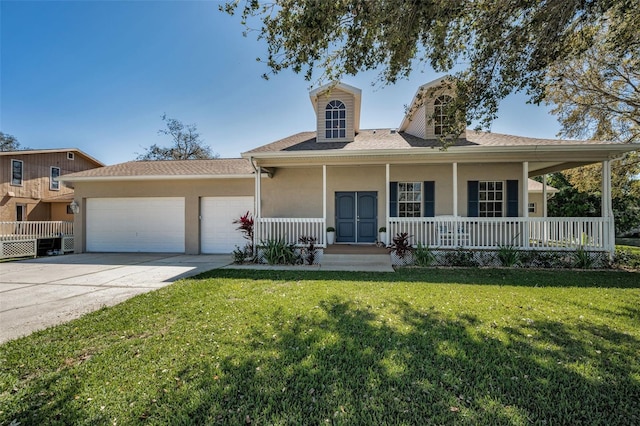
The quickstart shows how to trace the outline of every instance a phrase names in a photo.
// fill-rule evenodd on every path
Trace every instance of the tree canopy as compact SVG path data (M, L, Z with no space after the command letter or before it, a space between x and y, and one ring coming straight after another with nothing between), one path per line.
M257 31L258 38L267 41L267 53L263 60L269 69L265 77L289 69L304 74L306 79L336 80L368 70L379 69L381 83L392 83L409 75L420 63L427 64L437 72L452 73L456 78L460 109L464 106L467 123L476 120L484 127L496 117L499 101L512 92L525 91L534 104L544 100L548 83L547 71L559 61L569 61L582 55L597 42L606 47L611 61L618 63L637 55L640 44L640 11L635 0L525 0L521 1L459 0L404 1L398 0L347 0L327 1L307 0L243 1L236 0L219 7L230 14L239 13L246 32Z
M9 151L16 151L22 149L19 142L14 136L1 132L0 133L0 151L4 152Z
M162 147L154 144L147 148L145 153L138 155L137 160L179 160L208 159L217 158L219 154L214 154L209 146L205 145L204 141L200 139L200 135L195 124L190 124L186 125L174 118L168 118L165 113L161 118L166 124L166 129L162 129L157 132L161 135L165 135L171 137L173 144L168 147Z

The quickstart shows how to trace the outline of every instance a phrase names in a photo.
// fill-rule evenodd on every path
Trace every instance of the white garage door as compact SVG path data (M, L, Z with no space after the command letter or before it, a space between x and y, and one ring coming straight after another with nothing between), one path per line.
M250 197L203 197L201 200L201 249L202 253L230 253L234 250L236 246L243 247L248 242L243 237L242 233L236 229L239 225L232 223L248 211L252 212L254 205L254 198Z
M183 253L185 249L185 203L183 197L164 197L150 198L95 198L87 199L86 214L86 250L93 252L150 252Z

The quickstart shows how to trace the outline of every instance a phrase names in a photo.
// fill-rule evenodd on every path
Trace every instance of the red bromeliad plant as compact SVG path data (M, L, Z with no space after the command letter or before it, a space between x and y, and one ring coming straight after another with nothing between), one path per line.
M254 225L254 220L249 211L248 211L238 219L233 221L234 224L240 224L236 229L242 232L244 238L248 240L247 247L251 255L253 254L253 243L254 233L253 229Z

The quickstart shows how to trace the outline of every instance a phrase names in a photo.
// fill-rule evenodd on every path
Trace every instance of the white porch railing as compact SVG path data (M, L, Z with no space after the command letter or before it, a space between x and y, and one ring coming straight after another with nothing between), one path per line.
M609 239L611 218L480 218L452 217L436 218L390 218L388 228L390 241L396 234L406 232L411 236L411 242L416 245L419 243L433 247L450 248L464 247L474 249L485 249L503 246L512 246L525 249L554 250L570 250L580 248L587 250L601 250L610 251L612 243Z
M316 238L316 246L326 247L325 243L326 228L324 219L320 218L256 218L254 221L254 236L257 242L273 239L283 239L289 244L298 244L301 237L312 237Z
M29 238L47 238L73 235L73 222L63 221L15 221L11 222L0 222L0 241L10 241L21 240Z

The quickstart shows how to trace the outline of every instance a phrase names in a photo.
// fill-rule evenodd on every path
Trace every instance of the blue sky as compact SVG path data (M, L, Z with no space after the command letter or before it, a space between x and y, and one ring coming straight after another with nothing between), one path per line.
M195 123L203 140L223 157L237 157L242 152L300 131L315 129L314 112L308 97L309 83L300 75L285 71L266 81L260 77L268 68L255 60L266 52L265 45L252 34L244 38L239 18L218 12L218 1L22 1L0 0L0 131L13 135L25 146L36 149L76 147L109 165L132 160L150 144L169 145L171 140L158 134L164 113L187 124ZM405 105L410 102L418 86L441 76L426 69L415 71L411 77L392 86L372 86L378 72L369 72L343 79L345 83L362 88L361 128L392 128L400 125ZM493 132L548 138L554 138L559 129L556 119L548 113L548 108L527 105L525 96L515 95L502 102L499 119L491 126Z

